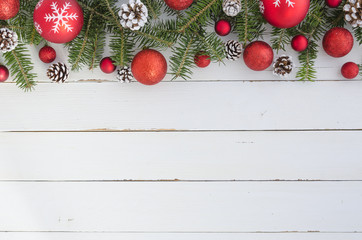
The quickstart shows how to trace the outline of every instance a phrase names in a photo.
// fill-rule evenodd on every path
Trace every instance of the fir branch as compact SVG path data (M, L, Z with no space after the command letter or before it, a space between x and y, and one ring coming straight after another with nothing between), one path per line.
M133 56L134 39L130 33L129 31L121 30L114 34L111 39L110 47L112 51L112 58L118 65L122 67L124 66L128 66Z
M274 27L273 28L271 35L273 37L271 38L272 48L276 50L278 55L279 50L281 50L285 51L285 46L289 44L290 42L290 37L288 34L287 29L282 29Z
M114 20L114 22L118 27L121 32L123 29L123 27L121 26L119 18L116 16L110 2L109 1L111 0L103 0L103 1L108 9Z
M361 44L362 46L362 28L360 27L355 27L354 29L353 27L354 34L356 39L360 46Z
M172 48L172 56L170 57L171 73L173 76L172 80L173 80L179 77L183 78L185 80L189 79L192 73L191 68L192 67L194 63L193 58L195 53L192 52L192 45L194 41L194 37L187 35L185 35L180 39L179 46Z
M161 9L162 5L160 1L156 0L147 0L143 1L147 8L149 13L150 13L149 15L151 19L158 19L158 18L161 13Z
M199 42L200 49L202 49L207 53L211 56L210 57L211 61L223 62L224 57L225 59L225 54L224 45L223 43L218 36L214 33L210 33L206 34L206 33L202 34L198 33L195 33ZM202 36L205 34L207 35L206 36Z
M318 47L317 43L313 40L309 40L308 48L304 51L299 53L299 58L298 56L299 61L302 65L302 66L299 70L296 76L299 80L305 80L314 81L316 77L316 71L314 66L315 64L315 60L317 57Z

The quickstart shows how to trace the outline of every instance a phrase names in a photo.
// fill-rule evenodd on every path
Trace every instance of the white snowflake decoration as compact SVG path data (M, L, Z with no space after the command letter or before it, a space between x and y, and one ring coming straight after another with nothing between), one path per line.
M51 14L46 14L44 18L46 19L46 22L54 22L54 24L52 30L55 33L59 33L61 25L62 26L64 26L68 33L73 31L73 27L67 22L70 20L77 20L78 16L76 13L68 13L69 8L70 10L71 4L67 2L63 4L63 8L58 8L58 4L54 1L51 5L52 10L53 8L53 13Z
M44 0L40 0L37 4L36 6L36 10L41 7L42 3L43 5Z
M39 23L35 22L34 23L35 27L38 33L41 34L43 33L41 32L43 32L41 27Z
M289 5L287 6L290 7L294 8L294 6L295 2L293 2L290 0L285 0L285 3ZM279 1L281 0L275 0L273 3L275 7L280 7L281 2Z

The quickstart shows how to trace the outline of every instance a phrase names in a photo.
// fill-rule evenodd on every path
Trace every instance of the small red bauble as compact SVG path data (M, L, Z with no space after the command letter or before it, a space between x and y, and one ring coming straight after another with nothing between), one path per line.
M222 20L217 21L215 25L215 31L218 35L223 36L225 36L229 34L231 30L231 25L229 21L225 20L222 19Z
M344 64L341 69L341 72L344 77L348 79L352 79L356 77L359 73L359 67L356 63L352 62L348 62Z
M328 6L332 8L336 8L337 7L341 4L342 0L325 0L325 1Z
M200 51L202 52L197 53L194 58L194 61L197 66L201 68L205 68L205 67L209 66L209 65L211 61L210 56L206 54L207 53Z
M0 65L0 82L3 82L7 80L9 76L9 73L8 68L3 65Z
M153 85L158 83L163 80L166 75L167 71L167 64L166 60L163 55L159 52L155 50L149 49L145 49L136 54L132 62L131 67L132 73L135 79L139 82L146 85Z
M346 55L350 52L353 47L354 41L352 34L346 29L341 27L337 27L330 29L325 35L323 39L323 47L326 53L331 56L336 58L345 56Z
M20 1L18 0L1 0L0 3L0 20L7 20L12 18L16 16L19 11L20 7Z
M303 35L297 35L295 36L294 36L291 42L291 45L294 50L300 52L300 51L304 51L308 46L308 39Z
M310 4L310 0L260 0L259 2L260 6L260 10L266 20L272 25L278 28L289 28L293 27L297 25L304 20L308 12Z
M33 14L33 18L35 27L40 35L45 39L50 42L57 43L65 43L70 41L74 39L80 32L82 28L83 24L83 13L82 9L76 0L40 0L36 6Z
M274 55L272 49L268 43L261 41L255 41L246 46L245 51L244 49L243 57L246 65L251 69L255 71L260 71L264 70L270 66L272 64Z
M109 57L106 57L102 59L100 63L100 68L103 72L108 74L113 73L116 69L116 65L114 65L114 61Z
M188 8L193 2L193 0L165 0L165 3L171 8L175 10L183 10Z
M46 63L50 63L54 61L56 57L56 52L52 47L48 46L45 46L41 48L39 52L39 57L42 62Z

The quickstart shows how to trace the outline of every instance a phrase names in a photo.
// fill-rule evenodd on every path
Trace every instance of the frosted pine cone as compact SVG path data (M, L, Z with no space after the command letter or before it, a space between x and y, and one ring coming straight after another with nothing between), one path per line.
M58 62L51 65L47 72L47 76L48 76L50 80L57 82L65 82L66 79L67 81L69 74L69 70L67 66L63 63Z
M132 81L133 77L132 73L129 67L125 66L123 67L119 70L118 71L117 78L120 82L125 83L130 83Z
M345 6L344 4L343 10L345 14L345 20L351 24L353 28L354 27L362 27L362 0L347 0Z
M132 30L138 30L142 27L147 23L148 11L147 7L139 0L130 0L128 4L124 4L121 6L121 10L119 12L120 21L121 25L125 28L129 28Z
M16 33L7 28L0 28L0 50L4 53L14 50L18 44L18 37Z
M281 77L287 77L292 71L294 67L294 64L292 60L292 57L284 55L282 55L276 59L273 65L274 69L273 74L278 76Z
M239 0L224 0L222 6L223 6L223 10L226 15L229 16L233 17L237 15L241 10L241 1Z
M225 45L225 48L226 58L229 60L235 61L237 59L241 56L243 49L242 44L238 42L233 40L229 40Z

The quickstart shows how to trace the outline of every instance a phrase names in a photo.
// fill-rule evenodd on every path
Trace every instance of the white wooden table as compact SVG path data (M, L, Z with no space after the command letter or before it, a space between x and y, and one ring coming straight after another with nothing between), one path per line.
M263 72L254 72L247 69L243 61L226 62L226 66L215 64L206 69L197 69L191 81L170 81L170 77L156 86L144 86L135 82L123 85L115 81L115 75L106 75L98 71L73 73L68 83L62 84L49 83L45 75L47 66L36 58L37 49L32 50L37 71L41 80L33 93L24 93L10 81L0 85L0 240L164 240L220 240L276 240L337 240L341 239L362 240L362 79L343 80L339 68L347 61L361 62L362 48L356 43L352 53L343 58L333 59L321 51L318 60L318 82L296 82L294 75L288 80L280 80L271 74L271 68ZM58 61L64 61L67 54L57 45ZM297 56L292 50L287 49L297 63ZM234 35L224 39L237 39Z

